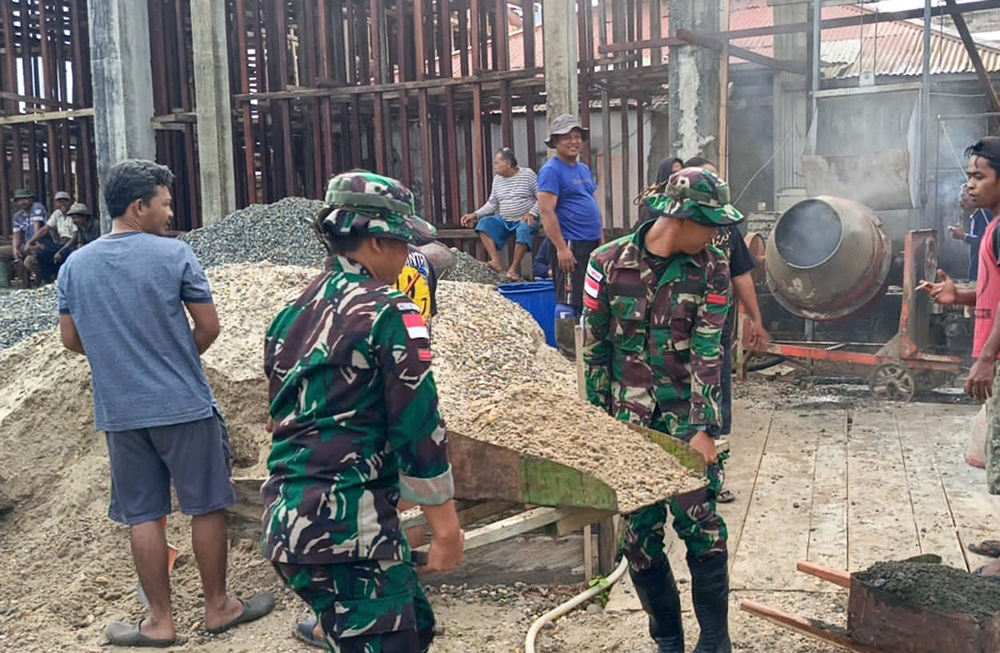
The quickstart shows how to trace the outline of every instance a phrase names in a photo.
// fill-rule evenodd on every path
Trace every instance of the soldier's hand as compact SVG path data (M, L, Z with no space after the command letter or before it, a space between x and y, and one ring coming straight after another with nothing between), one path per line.
M717 463L718 455L714 439L706 432L700 430L688 444L701 453L707 465Z
M428 552L428 563L424 571L431 573L448 571L456 568L461 564L463 556L465 533L459 528L456 533L434 534Z

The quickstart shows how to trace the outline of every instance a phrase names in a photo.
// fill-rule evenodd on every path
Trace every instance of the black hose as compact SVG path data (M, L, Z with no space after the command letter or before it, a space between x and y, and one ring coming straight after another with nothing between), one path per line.
M760 362L747 365L746 369L749 372L756 372L768 369L784 362L788 359L784 356L775 356Z

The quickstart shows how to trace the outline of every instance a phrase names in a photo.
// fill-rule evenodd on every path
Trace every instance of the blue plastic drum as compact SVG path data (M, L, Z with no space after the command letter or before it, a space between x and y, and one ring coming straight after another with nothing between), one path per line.
M544 332L546 342L549 346L556 347L555 326L556 297L553 281L537 281L531 282L506 284L499 287L500 294L523 308L531 314Z

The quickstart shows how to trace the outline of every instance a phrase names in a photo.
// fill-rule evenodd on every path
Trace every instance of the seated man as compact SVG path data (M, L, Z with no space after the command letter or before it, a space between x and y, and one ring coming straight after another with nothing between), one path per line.
M552 247L551 242L548 238L545 238L539 248L538 252L535 257L533 263L533 275L535 280L540 280L551 279L551 270L549 262Z
M519 269L524 256L533 247L535 235L540 226L537 198L537 178L535 172L528 168L520 168L512 150L504 147L496 153L494 160L495 173L491 194L486 203L476 212L462 216L461 224L467 228L475 227L489 256L488 267L499 273L502 269L499 252L506 244L512 233L516 240L515 252L507 272L507 278L514 282L520 279Z
M35 247L27 245L34 237L37 230L42 227L47 217L45 206L36 201L34 193L27 189L19 189L15 191L13 199L18 210L14 214L12 218L13 228L12 227L13 240L12 245L0 247L0 265L8 265L12 262L23 267L22 275L26 277L33 269L37 269L37 262L35 258Z
M53 256L52 261L57 268L75 251L101 237L99 223L93 219L89 210L85 204L75 203L70 209L67 215L71 218L77 230L66 245L60 248Z
M38 270L34 270L44 280L54 280L58 267L52 262L57 251L69 243L72 237L76 232L76 227L68 214L72 201L70 194L64 191L58 191L55 196L55 202L56 208L45 223L28 243L29 247L38 247L37 259L38 263Z

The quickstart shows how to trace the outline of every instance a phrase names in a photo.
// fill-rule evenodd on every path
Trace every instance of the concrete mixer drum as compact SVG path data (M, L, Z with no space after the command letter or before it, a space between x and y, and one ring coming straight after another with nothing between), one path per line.
M806 319L825 322L842 320L857 315L873 305L885 291L892 262L892 242L876 214L866 206L843 198L822 196L798 202L780 216L768 239L765 261L768 287L775 298L788 312Z

